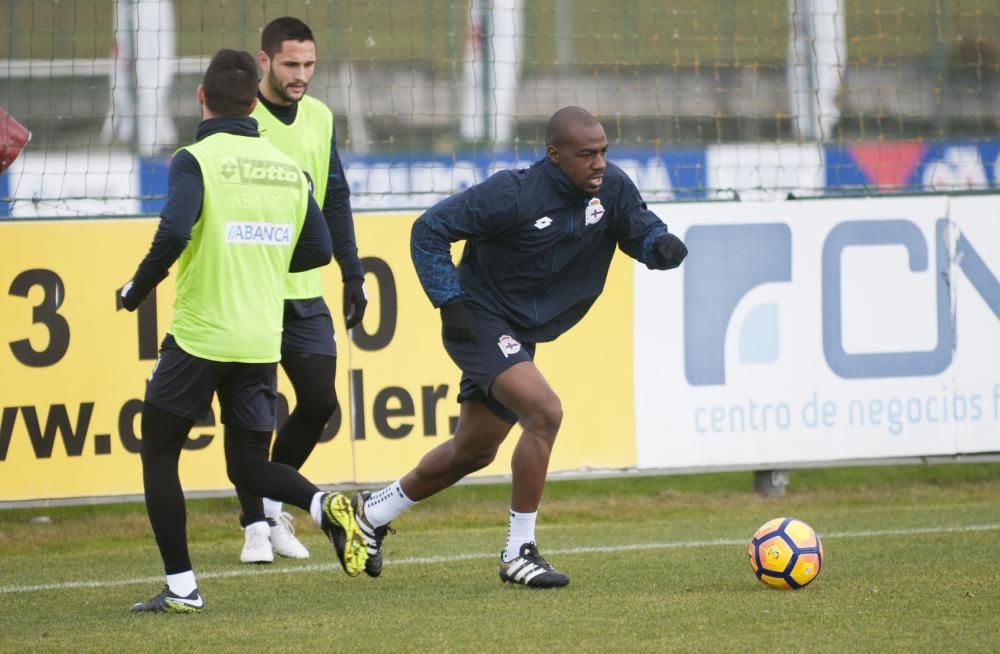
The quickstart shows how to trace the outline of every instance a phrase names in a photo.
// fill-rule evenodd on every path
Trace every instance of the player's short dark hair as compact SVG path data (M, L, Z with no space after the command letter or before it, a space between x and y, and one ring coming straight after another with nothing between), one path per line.
M220 117L245 117L250 115L253 102L257 95L258 81L258 69L254 59L248 52L229 49L221 49L212 57L202 83L206 105L213 115Z
M261 49L270 58L281 51L283 42L291 40L302 42L316 42L311 29L302 21L296 18L287 16L274 19L263 28L261 35Z
M553 114L548 123L546 131L546 145L557 147L561 145L569 128L573 126L581 125L585 127L600 123L591 113L582 107L574 106L568 106L560 109Z

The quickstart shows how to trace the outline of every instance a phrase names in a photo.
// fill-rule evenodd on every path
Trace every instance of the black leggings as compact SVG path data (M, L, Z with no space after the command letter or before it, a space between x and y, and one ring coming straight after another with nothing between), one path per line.
M192 570L186 538L186 507L178 473L179 456L194 421L174 415L144 402L141 421L142 438L140 452L142 460L146 508L155 537L167 575ZM308 511L313 497L319 489L299 474L295 468L268 460L270 433L245 430L226 425L224 429L224 445L228 477L234 484L260 496L272 497Z
M278 431L271 454L272 461L300 469L319 441L325 426L338 407L335 385L336 357L314 354L287 352L282 357L281 364L293 387L296 398L296 406ZM242 509L241 524L245 525L265 519L261 496L237 484L236 491ZM273 499L279 499L271 495L264 495Z

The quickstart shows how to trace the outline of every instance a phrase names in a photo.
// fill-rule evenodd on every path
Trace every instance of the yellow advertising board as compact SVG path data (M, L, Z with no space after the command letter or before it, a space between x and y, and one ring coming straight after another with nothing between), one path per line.
M155 219L0 222L0 338L0 502L142 494L139 421L144 388L170 317L174 294L171 276L157 288L154 299L132 314L116 307L117 290L128 280L147 251L157 224ZM335 263L324 269L326 294L338 335L337 390L343 410L331 420L322 441L302 470L317 485L374 484L397 478L411 468L425 452L448 439L459 410L456 398L460 374L441 346L439 318L421 289L409 258L409 230L416 213L356 214L357 243L365 266L370 302L364 321L347 339L343 328L340 275ZM535 360L563 402L565 419L551 459L551 471L634 467L636 460L633 400L631 264L626 256L617 256L605 292L586 319L557 342L539 345ZM193 429L181 460L181 478L186 491L229 491L223 456L222 427L213 419ZM509 461L518 433L516 428L493 463L478 475L509 475ZM279 421L295 403L289 382L279 375Z

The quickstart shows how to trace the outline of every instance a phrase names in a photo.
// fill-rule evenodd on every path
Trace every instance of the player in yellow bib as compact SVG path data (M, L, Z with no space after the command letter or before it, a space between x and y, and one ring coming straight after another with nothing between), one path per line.
M342 309L347 330L361 322L367 304L363 271L357 251L347 183L337 149L333 115L324 103L305 94L316 65L316 44L309 26L294 17L282 17L269 22L262 31L258 64L262 73L258 88L258 102L251 116L257 121L261 136L294 160L313 180L313 195L323 210L343 284ZM295 392L295 407L277 433L271 454L272 460L300 469L317 444L327 423L339 407L335 389L336 347L332 317L324 298L319 269L289 274L286 278L281 363ZM263 499L239 486L244 543L240 558L243 563L271 563L275 553L290 558L308 558L309 552L294 535L290 516L274 498Z
M214 394L219 396L227 472L233 484L264 496L278 498L307 510L330 539L347 574L356 575L364 568L365 546L353 518L348 499L342 493L322 492L292 467L268 460L268 446L275 421L276 364L280 357L286 276L289 271L303 271L327 264L332 257L330 237L305 175L294 161L260 136L249 114L256 103L257 69L251 54L221 49L212 59L197 93L203 116L195 143L176 152L169 171L169 193L151 248L119 295L122 307L133 312L177 262L176 293L173 316L146 390L141 419L141 454L147 512L165 568L167 586L152 599L132 605L133 612L187 613L201 610L205 603L197 585L187 546L185 502L178 472L179 457L192 425L209 411Z

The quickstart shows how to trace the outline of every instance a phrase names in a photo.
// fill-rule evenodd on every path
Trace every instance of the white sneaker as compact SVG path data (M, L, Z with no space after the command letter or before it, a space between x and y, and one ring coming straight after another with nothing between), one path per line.
M270 542L274 552L284 557L296 559L304 559L309 558L309 550L294 536L294 528L291 523L294 517L286 511L268 517L268 522L270 526Z
M270 537L270 530L267 522L255 522L245 527L245 542L240 557L241 563L253 563L257 564L272 563L274 558Z

